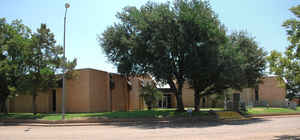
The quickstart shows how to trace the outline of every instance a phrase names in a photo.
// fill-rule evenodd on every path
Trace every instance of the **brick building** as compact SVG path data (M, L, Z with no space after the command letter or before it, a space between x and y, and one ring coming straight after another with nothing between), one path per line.
M66 112L96 112L119 111L142 110L146 107L143 100L139 95L139 91L143 84L143 82L152 82L152 78L148 77L140 78L136 77L129 80L118 74L113 74L106 72L93 69L80 69L78 77L71 80L67 80L66 85L65 106ZM251 88L247 88L240 91L232 91L235 93L241 93L241 102L245 102L248 105L265 106L268 104L275 107L286 105L285 99L286 93L286 89L280 85L280 80L276 77L265 77L259 85L257 89ZM58 88L44 93L39 93L36 100L37 104L37 112L42 112L46 113L53 112L61 112L62 92L62 88ZM9 112L32 112L32 95L20 95L9 100L7 106ZM165 94L159 104L159 107L168 108L176 108L176 100L175 91L171 89L159 89ZM182 96L185 107L194 107L194 90L189 84L185 83L183 87L183 91ZM214 99L210 97L202 97L200 100L200 107L224 107L224 100L220 99Z
M259 84L258 88L246 88L241 91L230 91L233 93L240 93L240 98L242 103L243 101L246 105L261 106L266 106L267 104L271 106L276 107L285 106L286 104L285 98L286 94L286 90L284 86L280 83L284 81L278 79L278 77L273 76L271 77L265 77L262 79L262 83ZM183 101L185 107L194 107L194 91L192 87L186 82L183 87L182 95ZM200 98L200 107L224 107L224 99L219 99L209 96L211 97L204 97ZM169 106L164 106L171 108L176 107L176 102L175 91L170 89L161 89L162 92L165 93L165 97L168 96L168 101ZM164 98L163 102L166 102Z
M286 98L286 89L284 86L283 80L279 80L279 78L275 76L271 76L269 77L265 77L262 79L262 83L259 84L258 88L250 88L244 89L241 93L241 101L246 103L246 105L262 106L266 106L268 105L274 107L281 107L286 105L285 96Z
M144 103L139 95L139 91L142 82L147 81L147 78L132 78L128 80L124 77L118 74L113 74L106 72L98 70L92 69L81 69L77 70L80 76L71 80L67 80L66 83L65 108L66 112L95 112L118 111L138 110L144 108ZM37 106L37 112L42 112L46 113L53 112L61 112L62 106L61 107L62 97L62 88L57 88L43 93L39 93L36 100ZM22 95L22 94L8 101L8 112L32 112L32 95ZM114 84L109 84L112 82Z

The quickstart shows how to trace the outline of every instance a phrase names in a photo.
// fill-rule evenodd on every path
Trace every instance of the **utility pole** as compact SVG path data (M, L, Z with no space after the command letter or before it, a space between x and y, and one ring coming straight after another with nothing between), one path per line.
M67 2L65 5L65 9L64 24L64 31L63 46L63 81L62 96L62 120L66 119L65 118L65 91L66 93L65 89L66 91L65 80L65 74L66 64L65 49L65 42L66 26L66 18L67 10L70 6L69 2L68 4Z

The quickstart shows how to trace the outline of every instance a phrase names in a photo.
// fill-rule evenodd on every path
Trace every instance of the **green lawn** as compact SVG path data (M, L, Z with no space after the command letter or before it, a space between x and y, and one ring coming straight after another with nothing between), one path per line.
M190 115L186 112L176 112L175 109L155 109L151 111L146 110L142 111L118 112L113 112L91 113L74 113L66 114L65 117L68 120L82 118L136 118L154 118L175 117L183 117L188 116ZM0 119L31 119L50 120L61 120L61 114L42 114L32 115L32 113L9 113L8 115L0 114ZM296 113L300 113L300 107L299 107L295 110L284 108L273 108L259 107L249 108L247 114L253 115L260 114L277 114ZM202 108L201 107L200 112L194 112L193 111L192 116L207 116L209 115L208 111L211 110L217 111L221 111L224 109L220 108ZM187 107L186 110L188 109Z
M67 120L79 118L102 118L100 117L107 118L153 118L174 117L181 117L188 116L190 115L186 112L175 112L175 109L155 109L152 111L147 111L149 110L141 111L120 112L112 112L92 113L78 113L66 114L65 117ZM32 119L51 120L61 120L61 114L42 114L32 115L32 113L9 113L8 115L0 114L0 119L10 119L8 118L15 119ZM202 108L200 112L194 112L193 111L192 116L205 116L209 115L208 110L212 109L213 110L221 110L219 109L214 109L210 108L208 109L203 109Z
M299 108L298 106L296 110L285 108L275 108L269 107L271 108L261 107L255 107L253 108L249 108L247 114L253 115L262 114L280 114L295 113L300 113L300 106Z

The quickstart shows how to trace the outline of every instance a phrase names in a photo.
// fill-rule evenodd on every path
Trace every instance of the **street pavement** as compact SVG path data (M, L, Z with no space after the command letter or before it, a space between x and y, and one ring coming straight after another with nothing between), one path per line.
M82 124L68 124L67 126L57 125L18 124L10 125L4 124L0 125L0 140L90 140L94 139L101 140L150 140L154 139L163 140L204 140L208 139L217 140L231 139L256 140L262 139L271 140L300 140L300 116L282 116L278 117L270 117L256 118L252 120L223 122L208 122L204 121L194 122L169 122L165 121L161 122L149 122L145 123L141 122L133 123L104 123Z

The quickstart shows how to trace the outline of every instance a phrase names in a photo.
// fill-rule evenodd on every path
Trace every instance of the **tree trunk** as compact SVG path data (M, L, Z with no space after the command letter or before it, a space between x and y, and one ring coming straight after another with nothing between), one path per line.
M175 89L176 90L175 93L176 97L177 105L176 104L177 111L184 111L184 108L182 100L182 88L183 82L181 85L180 94L179 91L179 87L178 89L172 79L171 77L168 81L168 83L171 89Z
M33 113L35 116L37 114L36 107L36 96L37 96L35 92L32 94L32 105L33 109L32 107Z
M8 112L5 102L4 103L2 106L2 111L4 114L8 114Z
M199 106L200 108L200 96L199 89L198 88L194 88L194 107L195 111L194 109L195 112L199 112L200 110Z
M0 82L1 80L0 85L0 112L7 114L6 101L10 93L10 90L9 92L7 81L1 73L0 75Z
M224 91L223 95L224 93L224 110L227 110L227 97Z
M5 113L4 109L5 103L6 102L1 101L0 106L0 113Z
M0 106L0 113L3 113L3 105L1 101Z
M1 101L0 106L0 112L5 113L3 114L8 114L8 111L6 105L6 101L8 97L8 93L7 95L3 95L2 99L0 101Z
M177 102L177 111L181 112L185 111L184 108L182 97L182 92L183 82L179 81L181 82L178 82L178 88L176 96Z

